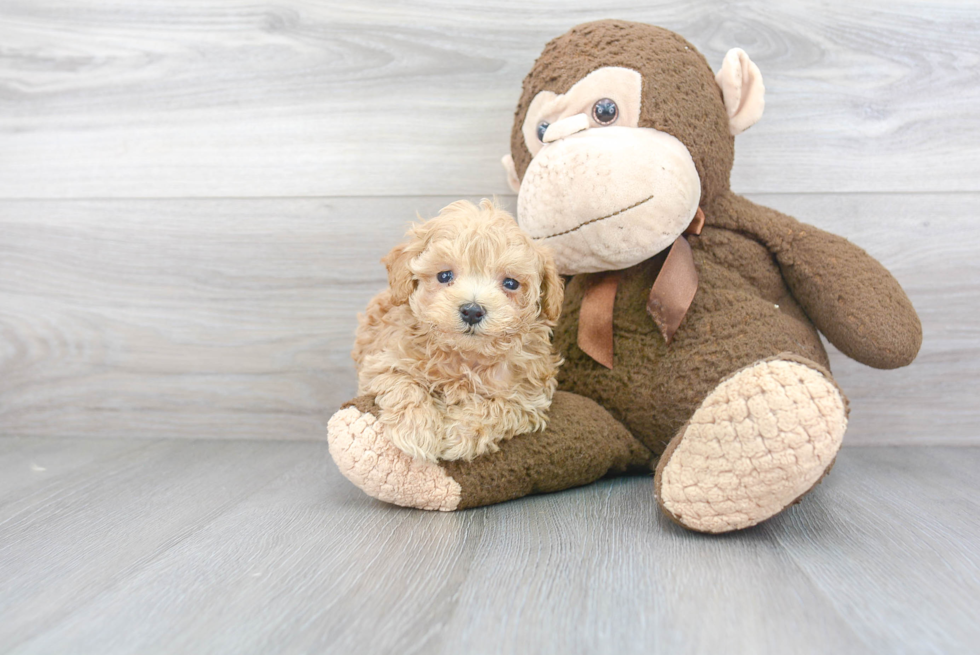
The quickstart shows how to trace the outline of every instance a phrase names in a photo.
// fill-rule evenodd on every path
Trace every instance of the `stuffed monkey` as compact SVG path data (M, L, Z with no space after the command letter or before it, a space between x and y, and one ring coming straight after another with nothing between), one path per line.
M559 271L568 277L562 316L555 331L555 346L565 358L547 429L502 443L500 451L469 461L430 463L413 460L390 445L376 421L377 409L370 397L357 398L330 419L330 452L344 474L367 493L388 502L427 509L456 510L582 485L608 475L653 470L656 501L668 517L691 530L716 533L746 528L777 514L813 488L831 468L847 426L847 402L832 376L818 330L847 356L879 369L909 365L923 338L918 317L900 285L876 260L846 240L749 201L729 190L735 137L763 115L764 88L760 69L739 48L729 51L716 75L696 48L674 32L648 25L615 20L582 24L549 43L525 79L504 164L518 199L518 222L537 241L552 247Z

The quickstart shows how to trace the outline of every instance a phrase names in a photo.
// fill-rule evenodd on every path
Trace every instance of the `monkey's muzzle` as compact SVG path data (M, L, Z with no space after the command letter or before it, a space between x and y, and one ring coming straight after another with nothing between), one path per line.
M518 199L518 222L534 239L551 247L562 265L560 272L566 275L627 268L665 250L687 228L696 212L700 198L700 180L690 152L677 138L654 129L613 126L580 131L545 145L532 160L523 178Z

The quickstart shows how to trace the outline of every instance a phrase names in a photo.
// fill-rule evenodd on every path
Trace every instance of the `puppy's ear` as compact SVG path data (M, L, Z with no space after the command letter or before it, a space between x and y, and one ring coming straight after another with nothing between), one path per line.
M424 239L420 238L415 229L410 232L413 238L410 242L397 245L381 260L386 266L388 273L389 284L392 301L396 304L404 304L408 301L415 288L416 284L410 265L413 259L423 251L425 246Z
M541 295L540 302L542 314L548 322L556 323L560 316L564 297L564 281L557 271L555 263L550 251L539 247L539 257L542 263L541 288Z

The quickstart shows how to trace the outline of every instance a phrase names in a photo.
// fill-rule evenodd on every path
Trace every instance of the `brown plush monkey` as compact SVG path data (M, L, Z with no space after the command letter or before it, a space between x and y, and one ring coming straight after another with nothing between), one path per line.
M735 195L729 188L735 136L762 117L764 90L761 73L743 51L730 50L716 76L700 53L682 37L658 27L618 20L583 24L549 43L525 80L505 163L512 187L519 192L518 221L534 238L552 247L560 272L571 276L554 342L565 357L547 431L507 441L499 452L468 462L424 463L408 459L387 442L374 420L377 410L370 398L358 398L335 415L329 426L331 452L344 474L373 497L409 506L450 511L585 484L609 474L654 468L657 502L669 517L694 531L721 532L747 527L775 515L815 486L832 465L846 427L847 402L831 376L817 329L846 355L876 368L895 368L912 362L921 344L921 326L912 305L894 278L864 251L844 240Z

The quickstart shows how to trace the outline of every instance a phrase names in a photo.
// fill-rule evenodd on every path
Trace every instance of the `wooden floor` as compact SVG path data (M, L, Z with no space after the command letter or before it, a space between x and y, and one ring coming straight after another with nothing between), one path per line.
M450 515L400 509L369 499L339 476L322 442L0 438L0 653L614 653L974 653L980 640L980 498L976 485L980 448L884 447L844 449L832 475L800 505L766 524L734 535L711 537L686 532L658 515L647 476L612 480L575 490Z

